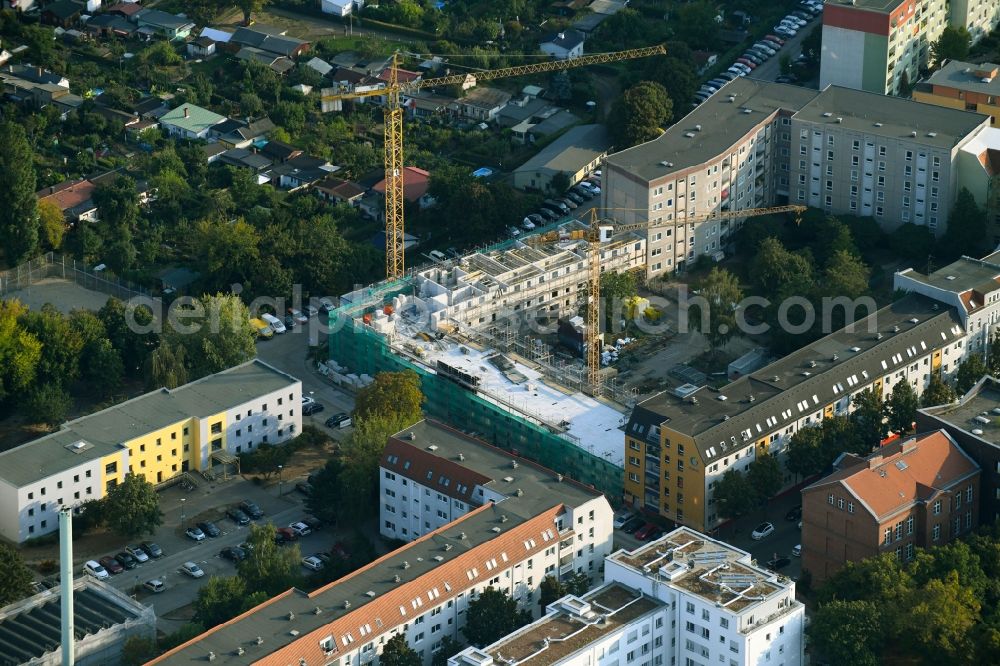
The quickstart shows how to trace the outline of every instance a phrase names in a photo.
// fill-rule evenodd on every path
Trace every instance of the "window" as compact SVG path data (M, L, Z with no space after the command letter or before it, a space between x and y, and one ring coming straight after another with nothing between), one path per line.
M942 506L941 499L934 502L932 510L933 515L940 515Z
M222 422L216 422L211 425L211 434L220 434L222 431Z
M117 474L117 462L108 463L105 467L105 473L110 475Z
M932 541L938 541L940 537L940 532L941 528L939 523L933 527L932 532Z

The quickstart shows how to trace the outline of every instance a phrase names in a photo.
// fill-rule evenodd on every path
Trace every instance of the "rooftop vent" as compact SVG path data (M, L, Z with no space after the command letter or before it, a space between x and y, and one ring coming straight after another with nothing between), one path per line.
M742 113L745 114L750 114L752 113L752 109L748 108L749 107L745 107L742 109Z
M756 399L754 395L752 395L752 394L748 396L747 400L750 404L751 403L755 402Z
M298 629L292 629L289 631L289 635L293 637L297 637L300 633Z
M521 497L524 494L522 489L521 488L517 488L519 489L516 489L515 494L517 497Z
M463 531L464 532L460 532L459 539L463 541L467 540L467 536L465 532Z
M821 115L825 118L828 118L833 116L832 112L825 112Z
M880 332L876 334L875 339L876 340L882 340L884 337L883 333Z
M499 526L495 526L491 528L491 531L495 533L499 533L501 532L501 528Z
M290 621L292 621L295 619L295 615L294 612L290 611L289 612L286 618Z
M459 461L464 461L465 459L465 458L464 454L460 452L457 457Z
M723 415L722 420L724 421L728 421L730 418L731 417L727 414L728 415Z
M398 574L396 575L395 575L393 580L394 580L395 583L399 583L401 582L401 578Z
M728 100L730 103L734 103L736 99L736 96L731 94L728 96Z
M840 124L843 122L843 118L841 117L837 117L836 119L836 123Z
M258 645L258 646L263 644L263 639L261 636L257 636L255 640L255 644Z
M856 353L861 351L861 348L857 346L854 346L850 348L850 351Z
M935 138L937 135L937 133L932 131L927 133L927 136L931 138Z
M773 382L777 382L780 381L780 377L777 375L775 375L771 377L771 381Z
M437 555L432 558L437 562L441 562L444 560L443 556Z
M919 323L919 319L915 317L909 320L909 322L913 324L917 324Z
M698 405L698 400L696 396L691 396L689 400L690 404L694 405Z
M894 325L893 328L893 333L898 333L900 329L898 325Z
M501 523L505 523L508 521L508 517L504 514L501 514L499 520Z
M510 476L506 476L502 478L505 482L509 483L514 481L514 477Z
M210 651L207 656L208 661L211 661L209 662L215 661L216 657L215 653L212 651ZM187 109L185 109L185 114L187 111Z
M445 551L449 551L453 548L452 544L449 543L445 543L443 548Z
M662 161L660 161L659 164L664 167L668 167L670 164L668 161L664 160Z
M727 396L723 395L724 394L719 394L717 397L717 399L721 401L725 401L727 400Z
M413 432L411 432L406 436L408 440L412 441L416 440L416 434Z
M511 465L512 469L517 469L518 467L519 466L517 461L516 460L512 460Z
M875 122L874 125L876 127L882 127L883 125L883 123L879 122Z
M837 354L833 354L833 355L831 358L831 362L835 362L839 360L839 356Z
M687 138L694 138L696 133L688 131L690 132L685 132L684 135Z
M694 128L695 130L695 131L699 132L702 131L702 127L700 124L696 124Z
M917 136L917 132L915 131L911 131L910 134L910 136L914 138Z
M345 600L343 603L343 608L346 610L351 608L351 604L349 600Z
M323 611L322 607L318 606L316 606L313 611L314 615L320 615L324 612Z
M817 367L817 362L814 360L810 360L808 365L809 365L810 368L813 368Z
M409 562L404 560L401 566L401 568L405 570L406 569L410 568L410 566Z
M432 444L427 447L427 450L433 452L437 451L439 447L436 445Z
M560 483L564 480L564 476L561 473L556 475L556 481Z
M809 377L813 374L807 371L805 371L801 373L801 376L805 377Z

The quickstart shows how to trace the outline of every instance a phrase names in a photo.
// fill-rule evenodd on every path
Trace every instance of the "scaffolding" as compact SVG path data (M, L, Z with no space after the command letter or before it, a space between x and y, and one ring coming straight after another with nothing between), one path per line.
M412 370L419 376L425 399L424 410L426 414L501 448L535 461L557 472L593 487L607 495L610 501L617 503L623 495L623 468L594 451L594 446L579 441L561 424L549 422L499 395L477 391L430 371L418 358L407 351L404 345L394 345L394 341L363 322L363 316L380 310L392 302L393 297L412 289L412 282L406 279L376 285L350 294L350 301L331 313L332 332L329 337L330 358L357 374L374 375L378 372ZM542 368L547 378L575 391L585 386L586 374L581 365L553 363L547 352L530 353L534 344L509 333L505 346L502 337L489 336L481 342L495 343L498 350L516 354ZM624 448L624 434L619 440ZM617 431L607 436L617 437Z

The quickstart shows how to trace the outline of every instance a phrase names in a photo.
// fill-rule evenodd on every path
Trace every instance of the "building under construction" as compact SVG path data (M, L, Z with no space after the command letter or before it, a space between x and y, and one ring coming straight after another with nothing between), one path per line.
M419 271L399 280L379 283L344 296L331 317L330 376L336 381L353 384L382 371L414 370L420 377L425 398L425 413L603 491L614 501L621 497L623 485L623 427L627 420L627 396L617 392L613 381L609 382L611 398L593 398L583 393L588 374L579 360L558 360L540 337L524 334L513 316L531 313L551 319L574 312L585 297L590 249L579 223L533 239L531 244L516 240ZM643 267L645 259L645 240L633 234L623 234L600 244L602 269L622 271Z

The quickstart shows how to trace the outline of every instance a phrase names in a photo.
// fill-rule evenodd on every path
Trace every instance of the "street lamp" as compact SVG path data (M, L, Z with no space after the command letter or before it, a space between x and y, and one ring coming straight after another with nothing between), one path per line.
M181 516L180 520L182 528L185 521L186 516L185 515L185 506L184 501L185 503L186 498L182 498L180 499L181 505Z
M278 496L281 497L282 474L283 466L279 464L277 468L279 477L278 482Z

